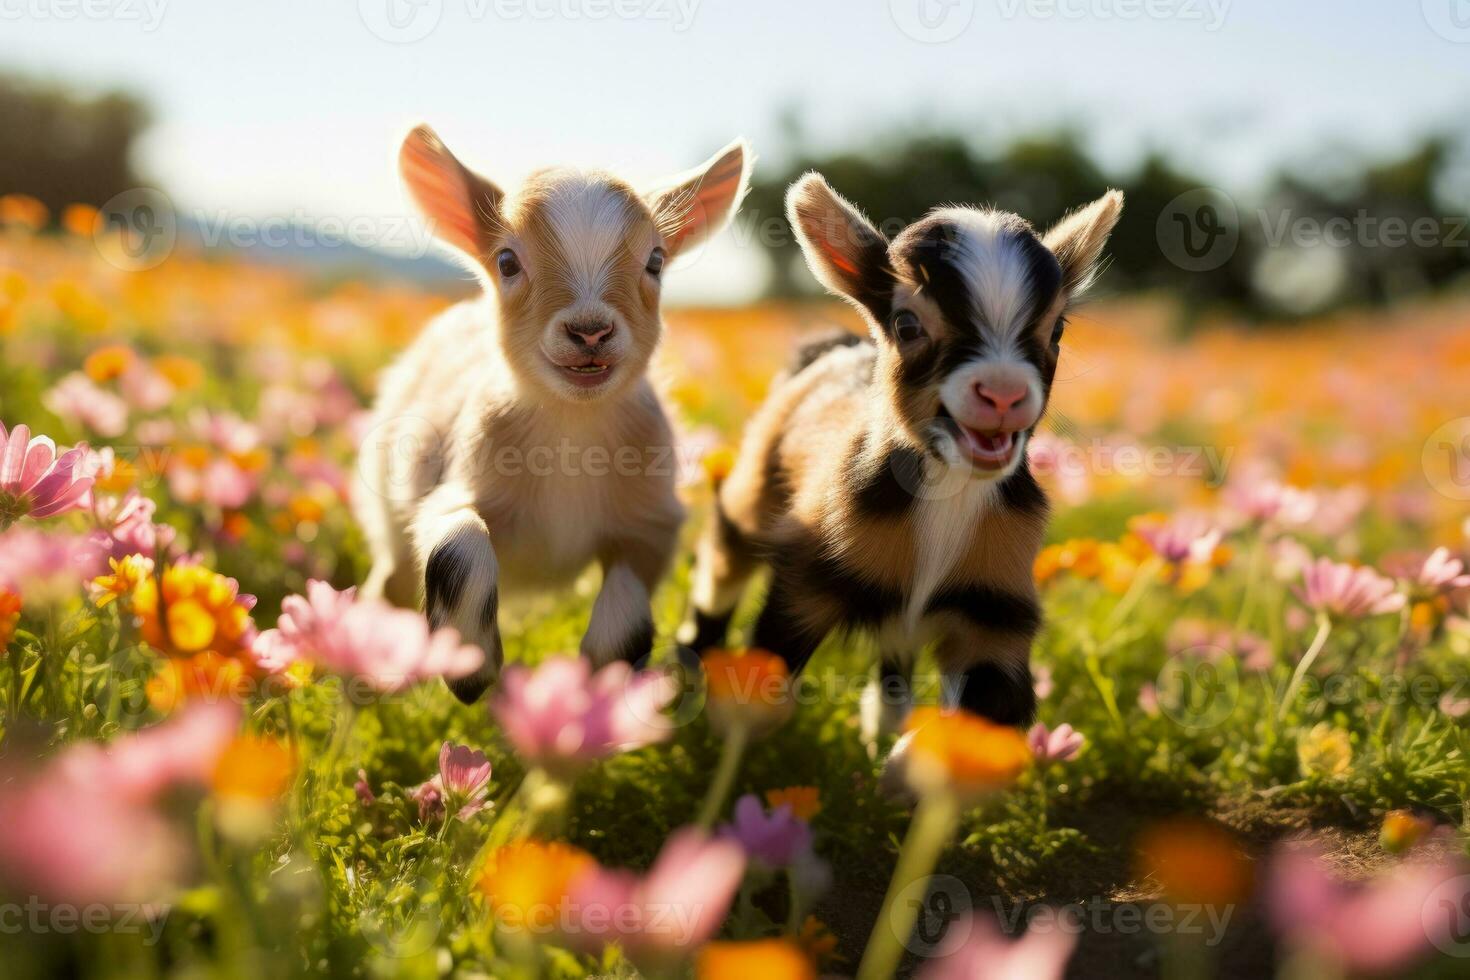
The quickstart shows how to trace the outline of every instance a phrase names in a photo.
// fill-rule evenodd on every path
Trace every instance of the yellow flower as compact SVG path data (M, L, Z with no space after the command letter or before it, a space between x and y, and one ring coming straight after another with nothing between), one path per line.
M104 608L115 600L131 594L137 589L140 583L152 575L154 568L153 560L142 555L134 554L120 559L108 558L113 574L98 576L92 581L91 586L94 601L99 608Z
M783 805L789 806L793 815L802 821L810 821L821 809L818 787L811 786L794 786L781 789L767 790L765 797L770 807L775 809Z
M248 610L239 603L238 586L235 581L201 566L183 566L173 565L163 571L161 602L158 578L151 576L140 581L132 599L144 640L161 653L176 656L211 650L226 656L246 655L244 642L252 624Z
M1297 748L1298 758L1301 771L1304 776L1322 775L1329 777L1337 777L1346 773L1350 767L1353 753L1348 733L1334 727L1329 722L1321 722L1308 731L1300 735Z
M717 487L724 482L733 468L736 458L735 453L729 446L722 446L708 452L703 459L703 466L712 484Z
M790 715L792 708L789 671L783 659L764 650L752 649L739 651L713 650L703 659L710 724L717 732L726 733L743 726L754 732L764 732L780 726Z
M595 861L585 852L568 844L527 839L501 847L491 854L479 876L478 889L485 896L491 913L503 924L513 930L527 930L535 934L542 934L554 928L558 920L558 910L578 877L594 867Z
M137 362L136 355L132 349L123 345L110 345L96 349L84 361L84 371L92 380L100 383L116 379L122 375Z
M1228 904L1242 900L1249 893L1253 871L1249 857L1243 853L1234 837L1222 828L1199 819L1179 818L1157 824L1145 831L1138 841L1137 854L1140 874L1158 884L1166 898L1176 902L1194 904Z
M912 735L905 777L911 788L922 795L938 791L951 792L963 798L970 798L1009 786L1031 762L1032 755L1024 736L1015 728L996 724L982 717L962 710L947 711L928 706L914 709L906 724L906 731Z
M296 757L290 747L273 738L250 735L238 737L222 752L215 765L211 779L211 787L215 796L223 800L262 803L273 803L288 789L295 775Z
M799 947L784 939L766 939L746 942L712 942L702 948L696 958L696 980L749 980L754 977L763 980L815 980L816 973L812 962Z
M1420 816L1408 810L1401 809L1386 813L1381 829L1380 838L1381 846L1388 852L1397 854L1411 849L1423 839L1434 827L1433 821L1428 818Z

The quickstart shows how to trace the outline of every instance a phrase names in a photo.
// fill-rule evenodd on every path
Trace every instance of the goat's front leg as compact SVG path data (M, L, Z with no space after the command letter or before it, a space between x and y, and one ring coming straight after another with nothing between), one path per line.
M424 609L432 628L455 627L465 642L479 646L485 657L482 667L467 676L445 680L457 698L468 705L475 702L498 676L503 657L498 621L499 590L497 561L486 524L473 505L472 497L465 489L451 484L436 489L421 505L414 524L413 535L424 576Z
M598 555L604 577L581 644L581 653L597 667L619 660L641 667L651 655L655 634L651 608L651 595L668 566L677 546L678 516L671 514L669 521L609 543Z

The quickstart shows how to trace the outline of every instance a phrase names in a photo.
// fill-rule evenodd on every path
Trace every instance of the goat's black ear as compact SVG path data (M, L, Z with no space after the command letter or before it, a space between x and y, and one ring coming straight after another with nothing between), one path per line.
M646 195L670 256L696 247L723 228L734 215L748 190L755 157L744 139L737 139L699 166L670 179L657 189Z
M830 291L847 299L879 321L885 317L893 280L888 261L888 240L856 208L835 192L820 174L813 172L805 175L790 188L786 197L787 215L813 274Z
M420 125L413 129L404 140L399 152L399 170L405 185L418 207L431 222L433 233L444 242L478 263L482 258L488 230L497 219L503 195L496 185L465 167L427 125Z
M1093 202L1068 214L1044 236L1043 242L1056 256L1063 269L1063 289L1068 299L1074 299L1086 290L1096 275L1099 260L1108 239L1121 214L1124 197L1121 191L1109 190L1105 195Z

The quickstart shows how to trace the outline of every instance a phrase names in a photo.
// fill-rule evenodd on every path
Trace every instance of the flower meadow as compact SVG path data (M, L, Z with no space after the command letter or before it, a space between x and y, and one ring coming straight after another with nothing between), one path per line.
M441 680L475 671L482 654L416 614L357 597L367 560L346 503L375 373L448 298L417 287L318 277L180 250L146 269L119 259L81 207L44 235L33 203L0 198L0 947L7 976L174 976L920 978L1463 976L1470 956L1467 729L1470 724L1470 333L1465 299L1282 326L1179 322L1167 297L1114 298L1070 327L1048 427L1030 457L1055 506L1049 542L1035 565L1049 622L1034 652L1041 720L1027 732L941 709L936 669L921 659L900 763L859 738L859 705L874 652L865 639L832 638L800 679L759 649L713 651L692 671L672 649L687 595L688 549L655 599L659 641L647 670L575 659L596 581L504 611L507 669L481 705L459 705ZM682 433L678 466L695 533L745 418L802 334L853 318L826 304L672 311L657 373Z

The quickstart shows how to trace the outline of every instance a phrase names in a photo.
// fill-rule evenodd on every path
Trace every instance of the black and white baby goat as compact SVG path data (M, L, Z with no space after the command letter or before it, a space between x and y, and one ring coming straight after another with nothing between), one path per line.
M372 550L373 566L362 592L408 606L422 598L432 624L453 626L486 653L485 668L450 685L466 703L480 697L503 661L498 616L503 589L563 585L596 560L603 579L580 649L596 663L646 656L654 639L649 600L675 549L683 510L675 495L671 430L645 371L662 332L659 304L663 264L723 227L745 194L751 159L738 140L703 165L646 194L608 174L549 169L534 174L513 194L462 166L431 130L420 126L403 143L398 164L406 186L440 238L458 251L485 286L484 294L443 312L387 372L380 387L373 427L361 450L354 507Z
M700 545L694 579L694 619L684 637L696 651L723 645L730 617L748 579L764 560L772 566L771 587L750 644L780 654L795 674L833 629L864 628L877 634L883 683L865 691L864 735L895 727L911 704L910 675L916 651L933 640L948 701L1006 724L1027 724L1036 710L1028 655L1041 620L1032 570L1047 520L1048 502L1026 464L1026 446L1048 403L1067 312L1090 283L1123 201L1116 190L1072 214L1041 238L1014 214L967 207L937 209L889 241L818 174L808 174L787 193L788 216L816 278L862 312L872 338L845 337L806 347L752 420Z

